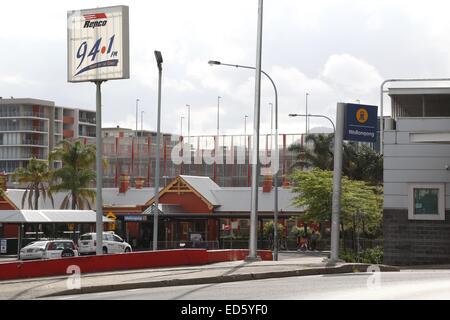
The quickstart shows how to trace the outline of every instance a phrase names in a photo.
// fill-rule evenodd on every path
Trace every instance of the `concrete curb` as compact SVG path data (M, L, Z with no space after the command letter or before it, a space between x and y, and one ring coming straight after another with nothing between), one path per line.
M96 293L111 291L115 291L139 289L163 287L176 286L181 286L207 284L216 284L220 283L233 282L279 278L305 276L353 273L363 273L368 272L368 268L374 265L366 264L345 264L340 266L328 267L321 267L283 271L274 271L259 273L253 273L205 277L186 279L174 279L157 281L116 284L92 286L88 286L77 289L61 291L38 297L41 298L70 295L74 295ZM392 266L380 265L375 265L381 272L399 272L400 268Z

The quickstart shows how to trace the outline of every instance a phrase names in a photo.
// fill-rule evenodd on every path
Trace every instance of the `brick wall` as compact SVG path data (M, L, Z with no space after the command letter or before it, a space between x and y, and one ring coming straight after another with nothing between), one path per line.
M439 264L450 264L450 211L446 212L446 221L430 221L408 220L408 210L389 210L385 209L383 219L384 247L384 263L394 265L416 265Z

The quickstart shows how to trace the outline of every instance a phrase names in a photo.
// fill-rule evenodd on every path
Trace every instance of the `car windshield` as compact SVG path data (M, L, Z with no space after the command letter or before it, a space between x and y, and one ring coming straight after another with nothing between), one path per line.
M82 235L80 238L81 241L92 240L92 235L88 234L89 235Z
M47 242L41 241L36 241L38 242L33 242L27 245L26 247L46 247L44 246L48 243Z
M68 241L60 241L56 242L53 242L49 243L48 250L59 250L70 249L74 249L73 244L72 242Z

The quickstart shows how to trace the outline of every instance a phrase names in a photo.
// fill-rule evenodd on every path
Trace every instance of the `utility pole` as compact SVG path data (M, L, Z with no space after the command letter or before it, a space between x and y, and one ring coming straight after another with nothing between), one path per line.
M306 134L309 134L309 124L308 120L309 122L308 111L308 99L309 93L306 93Z
M153 223L153 251L156 251L158 247L158 225L159 203L160 171L160 160L161 138L161 134L160 130L161 122L161 96L162 74L162 69L163 59L160 51L156 51L154 52L157 63L159 73L158 82L158 101L157 124L157 133L156 156L155 184L154 188L155 198L155 209L153 213L154 218Z
M143 123L144 111L141 111L141 136L142 138L144 134L143 130L144 132L143 127Z
M341 199L341 186L342 174L343 152L343 144L345 113L345 103L338 103L337 107L336 128L335 135L334 158L333 185L332 208L331 237L331 245L330 264L334 264L338 261L339 253L339 243L340 237L339 233L340 223Z
M254 118L253 122L254 126L253 138L254 140L253 146L252 169L252 189L250 221L249 255L246 259L246 261L256 261L261 259L257 255L257 240L258 218L258 206L259 184L259 145L260 123L261 83L262 57L262 43L263 21L263 0L259 0L258 12L257 35L256 73L255 76L255 95Z
M220 126L219 128L220 122L220 99L223 97L218 96L217 111L217 137L219 137L219 130Z
M135 136L137 136L138 132L138 104L140 100L141 99L136 99L136 131Z
M103 148L101 131L102 121L102 102L101 85L103 81L95 81L96 87L96 255L103 255L103 209L102 188L103 174L102 151L102 146Z

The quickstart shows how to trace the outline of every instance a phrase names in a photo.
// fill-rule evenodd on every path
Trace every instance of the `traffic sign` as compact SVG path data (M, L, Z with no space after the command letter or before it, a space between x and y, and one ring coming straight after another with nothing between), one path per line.
M110 219L111 220L115 221L117 220L117 216L111 212L109 212L106 217Z
M365 142L376 142L377 140L378 107L376 106L365 105L355 104L345 104L345 119L344 136L344 140L352 141Z

